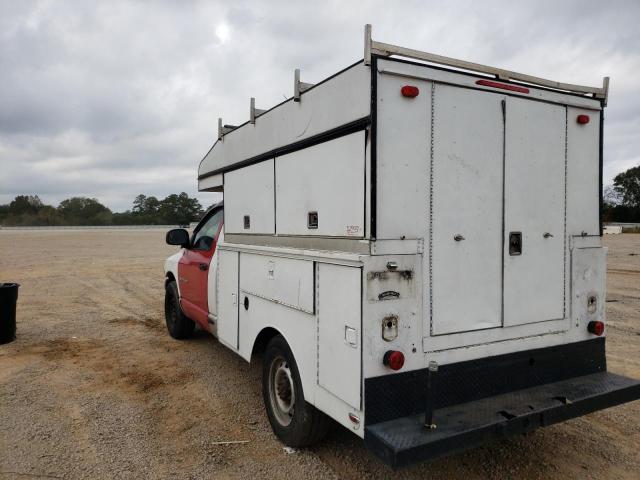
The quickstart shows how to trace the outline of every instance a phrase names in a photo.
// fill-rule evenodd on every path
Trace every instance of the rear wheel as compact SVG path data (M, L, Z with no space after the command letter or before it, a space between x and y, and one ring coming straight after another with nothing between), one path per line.
M293 447L302 447L311 445L321 440L327 432L331 421L327 416L305 401L298 368L292 353L286 341L281 335L277 335L268 344L263 361L262 389L264 403L270 423L275 434L287 445Z
M194 322L183 313L180 306L178 289L174 281L167 283L165 294L165 317L167 328L172 338L179 339L185 339L192 336L195 326Z

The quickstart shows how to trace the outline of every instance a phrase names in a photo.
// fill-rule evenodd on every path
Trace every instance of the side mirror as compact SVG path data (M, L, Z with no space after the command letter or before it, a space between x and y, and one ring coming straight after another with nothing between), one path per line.
M173 229L168 231L166 235L166 243L170 245L176 245L185 248L189 248L189 236L188 232L184 229Z

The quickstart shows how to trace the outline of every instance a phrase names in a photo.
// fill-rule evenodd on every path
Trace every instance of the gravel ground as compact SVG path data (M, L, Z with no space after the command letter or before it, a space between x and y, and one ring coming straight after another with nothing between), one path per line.
M18 311L18 340L0 347L0 478L288 478L373 478L464 478L468 480L484 478L607 478L638 479L640 474L640 401L603 411L506 441L395 472L391 471L368 453L361 440L337 425L320 446L287 454L271 431L260 397L260 361L248 365L202 331L185 343L170 339L163 325L162 261L175 250L163 244L164 231L0 231L0 278L21 283ZM610 370L640 378L640 235L610 235L604 240L610 248L608 287L608 358ZM216 443L227 441L248 441L229 445Z

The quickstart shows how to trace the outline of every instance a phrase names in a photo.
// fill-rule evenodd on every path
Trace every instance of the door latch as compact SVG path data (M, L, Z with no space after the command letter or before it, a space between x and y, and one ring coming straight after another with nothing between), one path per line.
M522 232L509 232L509 255L513 256L522 255Z

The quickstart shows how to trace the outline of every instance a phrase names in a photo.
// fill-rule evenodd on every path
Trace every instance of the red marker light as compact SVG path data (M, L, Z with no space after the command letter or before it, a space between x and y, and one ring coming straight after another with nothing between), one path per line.
M588 115L582 114L577 116L576 120L578 124L588 124L590 120L590 118Z
M405 358L402 352L389 350L384 354L383 359L383 364L393 370L398 370L403 367Z
M419 95L419 91L418 87L414 86L406 85L401 88L401 92L402 96L411 98L416 97Z
M598 336L602 336L604 332L604 327L605 329L604 323L600 321L590 321L588 324L587 328L589 332L593 334Z
M517 92L522 93L529 93L529 89L524 87L516 86L518 85L506 84L502 83L488 80L479 80L475 82L478 85L495 88L498 88Z

